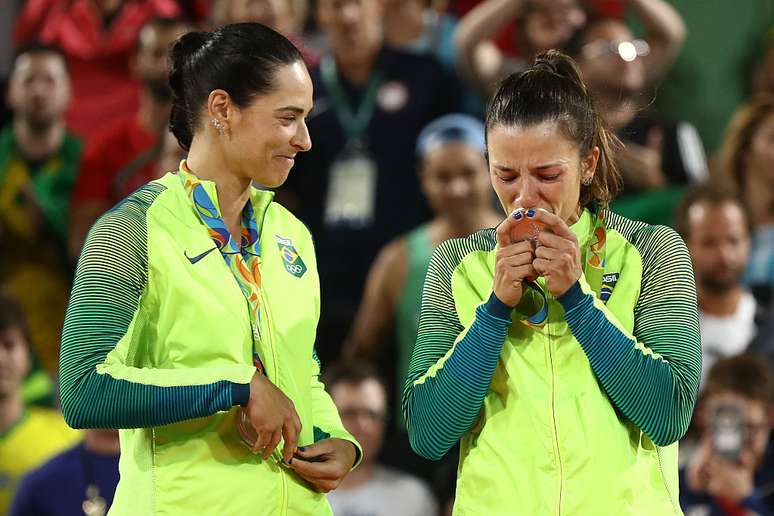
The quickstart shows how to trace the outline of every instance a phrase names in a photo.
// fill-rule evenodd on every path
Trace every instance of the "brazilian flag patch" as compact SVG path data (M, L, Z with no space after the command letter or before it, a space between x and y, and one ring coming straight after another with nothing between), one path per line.
M300 279L308 269L293 245L291 240L275 235L278 245L279 251L283 261L284 266L287 272Z

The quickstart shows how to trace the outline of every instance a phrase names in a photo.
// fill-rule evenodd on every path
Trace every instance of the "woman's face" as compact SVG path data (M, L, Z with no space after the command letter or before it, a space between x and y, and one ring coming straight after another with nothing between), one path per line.
M584 178L593 176L599 155L599 149L595 147L585 156L581 156L578 144L564 136L555 122L546 122L526 127L509 127L498 125L488 129L488 147L490 175L493 187L507 215L517 208L543 208L555 214L570 225L577 220L580 195L580 183Z
M760 184L761 180L770 184L774 179L774 168L772 165L774 162L774 113L772 113L760 124L751 141L746 157L747 172L748 178L754 180L756 184Z
M426 153L422 161L421 180L422 190L436 215L445 215L457 219L476 214L476 211L491 202L491 190L485 158L477 148L463 142L450 142L435 146Z
M294 163L296 153L308 151L311 147L311 142L305 119L312 107L312 83L305 65L301 61L290 65L283 66L276 71L274 78L275 87L271 92L258 96L247 107L235 109L234 118L229 120L228 160L233 170L239 170L242 176L249 177L258 184L271 188L277 187L284 183Z

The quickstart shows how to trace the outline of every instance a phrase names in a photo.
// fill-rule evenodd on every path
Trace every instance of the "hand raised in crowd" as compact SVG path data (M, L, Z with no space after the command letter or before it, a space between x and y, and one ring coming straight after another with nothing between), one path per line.
M351 442L336 438L327 438L319 441L311 445L298 449L290 465L295 472L320 492L326 493L336 488L354 465L356 458L356 448Z
M751 454L746 450L742 452L739 462L734 462L713 454L711 438L708 436L703 439L700 447L697 451L687 471L687 479L689 487L694 491L706 493L714 497L737 503L746 498L754 491L754 460Z
M498 249L496 255L493 291L499 300L505 304L512 307L516 306L521 299L523 292L523 281L528 278L535 278L537 274L533 265L534 255L534 244L531 240L514 241L513 233L517 225L517 221L513 216L509 216L497 227L496 234Z
M582 272L579 246L577 237L560 217L548 211L538 209L533 212L535 221L544 224L545 230L541 231L537 238L537 244L533 266L540 276L544 277L549 291L554 297L558 297L565 293L580 277Z
M250 397L245 411L257 435L252 451L256 453L262 450L263 459L268 459L281 439L284 439L283 459L285 463L289 463L297 449L298 439L302 426L292 401L264 375L257 373L253 376L250 385Z

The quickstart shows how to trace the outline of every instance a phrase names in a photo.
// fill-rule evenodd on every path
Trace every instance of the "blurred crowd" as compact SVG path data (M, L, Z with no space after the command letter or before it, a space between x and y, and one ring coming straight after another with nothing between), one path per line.
M626 185L611 209L629 218L673 226L685 240L692 257L697 285L703 355L702 390L691 428L681 444L680 500L687 515L774 514L774 303L774 3L767 0L353 0L3 0L12 25L0 28L0 82L6 104L0 112L0 512L16 515L106 514L118 479L118 439L115 430L70 430L56 409L59 340L72 277L85 236L98 217L139 186L176 168L184 154L168 131L171 93L167 83L167 48L182 33L253 20L280 30L302 50L314 83L314 108L308 120L313 149L297 158L289 179L275 197L308 225L315 239L322 289L322 310L317 345L326 384L348 429L363 445L365 460L329 498L337 516L450 514L456 474L456 449L439 462L424 461L410 451L399 401L416 334L424 274L433 249L445 240L497 225L504 216L491 191L481 119L487 99L501 79L524 68L538 53L555 47L574 57L600 110L623 144L616 154Z

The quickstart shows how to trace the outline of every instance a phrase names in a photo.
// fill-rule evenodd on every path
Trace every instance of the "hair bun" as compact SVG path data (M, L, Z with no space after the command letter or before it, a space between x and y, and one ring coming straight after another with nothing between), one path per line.
M538 55L535 60L531 70L537 72L543 71L551 73L568 80L572 82L580 88L584 94L588 94L586 86L581 77L580 72L573 60L565 54L557 50L552 49Z

